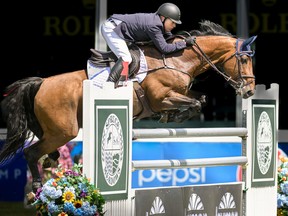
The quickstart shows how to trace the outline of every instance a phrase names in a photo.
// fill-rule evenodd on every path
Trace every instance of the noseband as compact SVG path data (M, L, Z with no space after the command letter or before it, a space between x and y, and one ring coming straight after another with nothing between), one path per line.
M234 57L236 58L236 63L235 67L238 66L238 76L236 80L229 76L224 72L218 69L217 67L202 50L197 43L195 41L195 45L209 65L221 75L222 75L227 82L235 89L236 93L240 93L242 89L246 86L250 85L253 81L252 81L245 83L245 79L250 78L255 79L255 76L247 75L243 75L242 72L243 68L242 70L241 56L245 55L251 57L253 57L255 52L251 50L247 51L241 51L240 48L241 44L243 43L243 39L237 39L235 49L237 50L230 57L225 60L222 64L223 65ZM240 40L242 43L239 43Z

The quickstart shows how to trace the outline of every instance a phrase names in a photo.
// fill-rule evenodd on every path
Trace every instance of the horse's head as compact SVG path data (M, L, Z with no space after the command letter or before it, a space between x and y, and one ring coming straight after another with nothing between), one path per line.
M246 40L236 38L220 25L206 20L205 20L200 23L200 30L192 30L187 34L197 37L194 49L201 60L206 59L204 66L200 69L200 73L204 72L210 66L225 78L235 90L237 95L239 95L244 98L247 98L253 95L255 90L255 78L253 72L252 58L255 52L251 50L251 44L256 40L256 35ZM215 36L221 36L219 37L213 37ZM217 68L221 68L221 70Z
M244 98L247 98L254 95L255 87L255 77L253 73L253 65L252 58L254 54L254 50L251 49L251 45L255 40L258 36L253 36L246 40L240 39L236 39L235 49L230 52L229 57L228 53L225 59L222 63L222 67L224 71L223 75L225 78L235 90L237 95L239 95Z

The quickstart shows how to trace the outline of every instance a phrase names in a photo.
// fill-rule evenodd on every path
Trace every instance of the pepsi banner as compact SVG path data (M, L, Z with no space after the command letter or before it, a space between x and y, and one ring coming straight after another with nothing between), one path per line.
M132 156L132 161L141 160L150 160L191 159L208 158L225 157L242 156L242 149L241 138L239 141L233 140L230 141L226 136L226 140L220 141L215 138L213 142L209 141L185 141L177 141L176 139L164 141L133 141ZM160 187L171 186L177 186L220 183L240 181L241 177L241 173L240 166L235 165L233 166L205 167L193 168L169 169L141 170L134 171L132 174L132 188Z

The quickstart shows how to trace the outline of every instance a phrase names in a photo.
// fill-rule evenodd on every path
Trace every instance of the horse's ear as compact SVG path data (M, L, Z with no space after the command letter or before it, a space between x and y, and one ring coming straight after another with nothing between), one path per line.
M240 51L251 51L251 47L250 47L252 43L256 40L257 36L253 36L245 40L242 44L240 48Z

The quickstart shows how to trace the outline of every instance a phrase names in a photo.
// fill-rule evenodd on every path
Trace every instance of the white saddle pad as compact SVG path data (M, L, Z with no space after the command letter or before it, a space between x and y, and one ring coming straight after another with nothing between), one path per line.
M102 88L104 83L106 82L109 76L110 72L110 68L108 67L96 67L90 64L89 59L87 62L87 70L88 78L93 81L93 84L98 87ZM129 80L132 81L136 81L140 83L144 80L147 74L148 68L147 64L146 59L142 50L140 50L140 67L138 72L135 78Z

